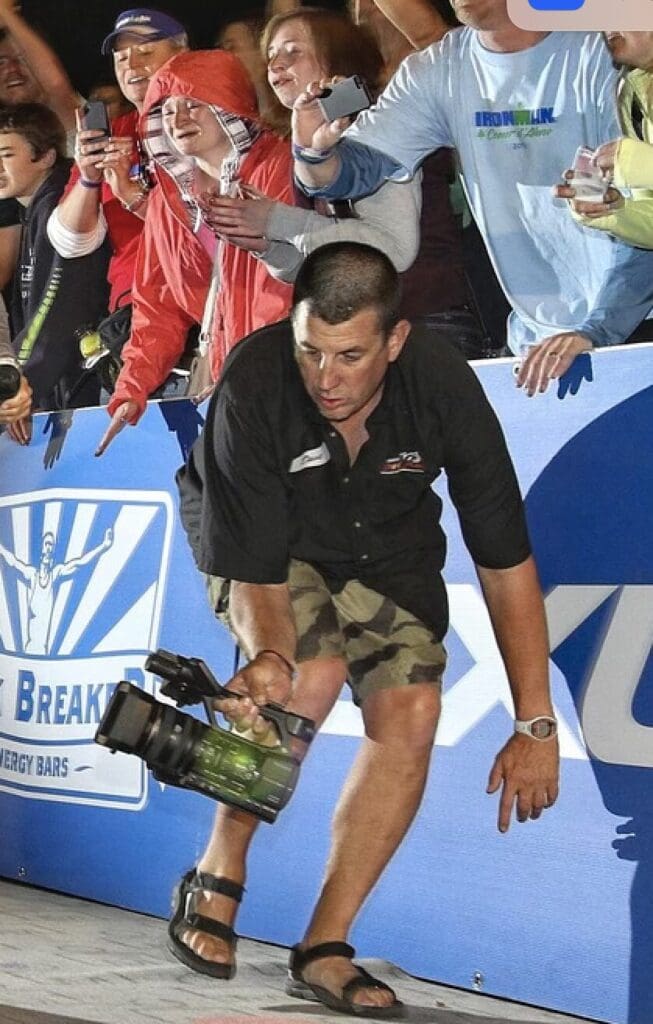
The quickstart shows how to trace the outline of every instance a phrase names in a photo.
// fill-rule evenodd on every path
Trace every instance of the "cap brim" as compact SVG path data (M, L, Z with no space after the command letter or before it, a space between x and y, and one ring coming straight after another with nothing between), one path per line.
M142 33L125 28L111 33L105 38L101 46L101 55L108 55L114 51L113 42L120 36L130 36L143 42L153 42L172 37L169 33L160 31L154 31L146 35Z

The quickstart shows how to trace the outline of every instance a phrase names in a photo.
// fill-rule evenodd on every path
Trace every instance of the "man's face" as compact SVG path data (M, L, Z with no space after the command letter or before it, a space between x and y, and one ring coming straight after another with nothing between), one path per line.
M653 70L653 32L614 32L605 33L606 42L615 63L645 70Z
M12 132L0 133L0 199L15 198L25 201L29 199L38 188L52 165L52 151L35 161L31 146L22 135Z
M141 111L150 79L163 64L179 51L179 47L170 39L149 41L147 30L140 32L136 29L132 29L127 33L122 33L115 41L113 56L116 79L123 95Z
M0 40L0 104L11 106L26 102L38 102L41 98L41 90L30 69L13 43L10 39Z
M496 31L503 30L512 26L507 11L507 0L450 0L452 6L458 20L464 25L480 31Z
M344 422L365 409L371 412L378 401L389 364L395 361L400 353L410 328L406 321L400 321L387 338L381 328L378 311L374 308L364 309L347 321L333 326L310 313L310 303L306 300L295 309L293 316L293 326L296 359L307 392L323 417L335 423Z

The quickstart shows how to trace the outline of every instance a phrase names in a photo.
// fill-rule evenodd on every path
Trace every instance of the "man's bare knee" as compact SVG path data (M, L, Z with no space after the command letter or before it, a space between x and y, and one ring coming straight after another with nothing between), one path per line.
M379 743L396 743L409 745L413 751L430 748L433 743L441 709L441 696L439 688L429 683L417 683L406 686L377 691L369 695L362 705L366 736Z

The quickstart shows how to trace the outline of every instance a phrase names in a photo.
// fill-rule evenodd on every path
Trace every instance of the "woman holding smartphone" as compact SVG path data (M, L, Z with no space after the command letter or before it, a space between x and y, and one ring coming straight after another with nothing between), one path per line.
M251 190L241 198L231 199L214 195L209 197L206 215L214 230L227 239L256 250L276 277L292 281L305 256L319 246L336 241L356 241L373 245L386 253L400 272L411 266L418 252L421 205L421 176L417 175L412 181L403 183L387 182L373 195L353 202L341 202L331 205L323 201L314 203L297 191L294 206L273 200ZM295 100L311 81L360 76L374 96L380 87L383 64L381 54L370 36L343 14L319 8L302 7L289 13L273 16L262 35L262 48L267 64L268 82L278 101L290 112Z

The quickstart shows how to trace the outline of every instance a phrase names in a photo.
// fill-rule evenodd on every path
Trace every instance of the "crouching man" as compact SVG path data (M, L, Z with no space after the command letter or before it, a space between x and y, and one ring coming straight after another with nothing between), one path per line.
M542 598L529 545L520 494L501 430L474 374L457 352L399 318L399 281L390 261L376 249L353 243L336 243L316 250L304 263L296 283L290 320L253 333L230 355L209 411L205 430L179 477L183 519L199 568L209 576L211 600L249 659L229 684L245 698L226 701L225 710L238 727L251 728L263 738L268 727L256 707L274 700L322 723L347 679L364 720L365 737L334 814L332 845L323 886L304 937L291 953L289 993L363 1016L396 1016L401 1006L393 991L355 966L347 937L357 913L407 832L422 799L438 719L448 617L443 579L445 537L439 525L441 502L430 486L443 469L480 581L514 697L517 725L492 766L488 792L501 791L498 826L506 832L514 807L519 821L537 818L557 797L558 753L548 682L548 645ZM221 978L231 977L235 968L234 920L243 889L246 855L257 821L240 811L220 806L212 837L196 868L182 879L169 929L171 951L192 969Z

